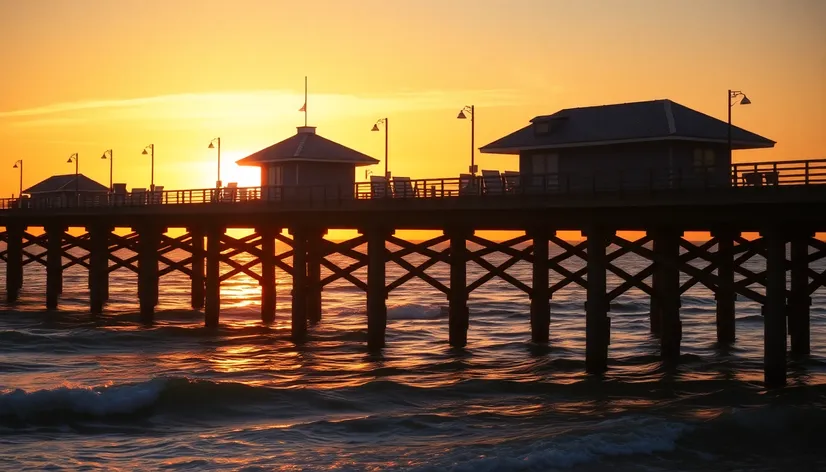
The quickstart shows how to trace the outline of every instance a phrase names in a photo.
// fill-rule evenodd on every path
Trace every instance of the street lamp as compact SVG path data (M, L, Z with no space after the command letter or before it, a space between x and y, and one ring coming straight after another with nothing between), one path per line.
M743 97L738 101L742 105L747 105L752 103L742 91L736 91L728 90L728 129L727 133L728 155L729 164L731 164L732 158L732 134L731 111L733 106L738 103L737 97Z
M77 204L79 201L79 157L78 153L74 153L68 158L67 163L70 163L74 162L75 166L75 200Z
M221 188L222 184L221 179L221 168L220 164L221 152L221 138L217 137L210 141L208 148L212 149L216 148L215 144L213 143L217 142L217 179L216 184L216 188Z
M105 151L101 157L104 160L108 159L110 163L109 189L111 193L113 190L113 153L112 149L108 149L110 150Z
M379 124L383 124L385 131L385 178L389 180L390 176L388 165L388 154L389 122L388 118L382 118L377 121L373 126L372 131L379 131Z
M19 181L19 190L18 199L22 199L23 174L23 160L21 159L14 163L13 168L18 168L18 164L19 166L19 174L20 172Z
M154 184L154 144L149 144L151 145L146 146L142 152L142 155L146 155L151 154L151 178L150 191L154 192L155 185Z
M459 113L457 117L459 119L467 119L466 112L470 114L471 126L471 164L469 170L472 175L475 175L476 171L477 171L475 163L475 108L474 104L469 106L465 106Z

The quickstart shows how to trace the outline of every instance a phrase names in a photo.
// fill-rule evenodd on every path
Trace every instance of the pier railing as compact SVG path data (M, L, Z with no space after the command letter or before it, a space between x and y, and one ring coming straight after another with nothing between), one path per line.
M70 208L123 207L204 204L218 205L252 203L307 202L339 202L347 200L475 198L506 198L514 196L579 196L615 194L659 195L665 192L702 192L716 189L765 188L780 186L826 185L826 159L813 160L743 163L732 164L729 175L717 166L625 171L609 170L584 173L559 173L539 175L528 175L510 172L485 172L476 176L466 175L454 178L416 179L397 177L389 181L356 182L353 186L280 186L238 188L234 187L133 192L75 196L68 194L48 198L36 196L19 199L0 199L0 210L40 210Z

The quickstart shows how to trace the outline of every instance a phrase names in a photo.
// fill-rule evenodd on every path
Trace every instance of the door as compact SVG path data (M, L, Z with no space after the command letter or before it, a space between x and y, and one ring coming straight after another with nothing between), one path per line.
M559 157L558 153L545 153L541 154L534 154L532 157L532 164L533 186L534 187L543 191L553 190L557 190L559 186Z

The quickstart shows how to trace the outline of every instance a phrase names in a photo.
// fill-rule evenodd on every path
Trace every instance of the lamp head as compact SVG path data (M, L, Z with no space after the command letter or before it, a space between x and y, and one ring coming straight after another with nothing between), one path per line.
M13 166L13 168L16 168L14 169L18 168L18 164L16 162Z
M214 145L213 142L210 142L208 146L209 149L214 149Z
M67 161L67 163L72 163L73 161L74 160L70 157Z
M748 98L747 96L743 95L743 97L741 101L740 102L741 105L746 105L751 104L751 102Z
M371 130L372 131L379 131L379 129L378 124L374 124Z
M461 110L457 116L457 119L466 119L466 114L465 116L464 110Z
M142 155L148 155L148 153L146 149L145 149L142 151Z

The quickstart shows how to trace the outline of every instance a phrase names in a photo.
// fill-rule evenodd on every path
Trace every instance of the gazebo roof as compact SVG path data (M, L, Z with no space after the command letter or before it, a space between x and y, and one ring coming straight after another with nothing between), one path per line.
M75 174L68 174L64 175L54 175L24 190L23 193L32 195L37 194L66 192L70 192L75 191ZM94 193L104 193L109 191L108 187L97 182L89 178L82 174L78 174L78 184L77 188L79 192Z
M564 109L550 115L537 116L525 127L480 148L484 153L515 154L522 150L581 147L608 144L676 140L727 144L728 123L669 100L664 99L639 102ZM775 142L739 127L732 126L732 149L770 148L774 146ZM544 132L539 132L538 123Z
M237 161L237 165L248 166L259 166L266 163L285 162L311 162L352 164L356 166L376 165L379 161L367 155L325 138L315 133L315 127L306 127L298 127L298 133L293 136L254 153Z

